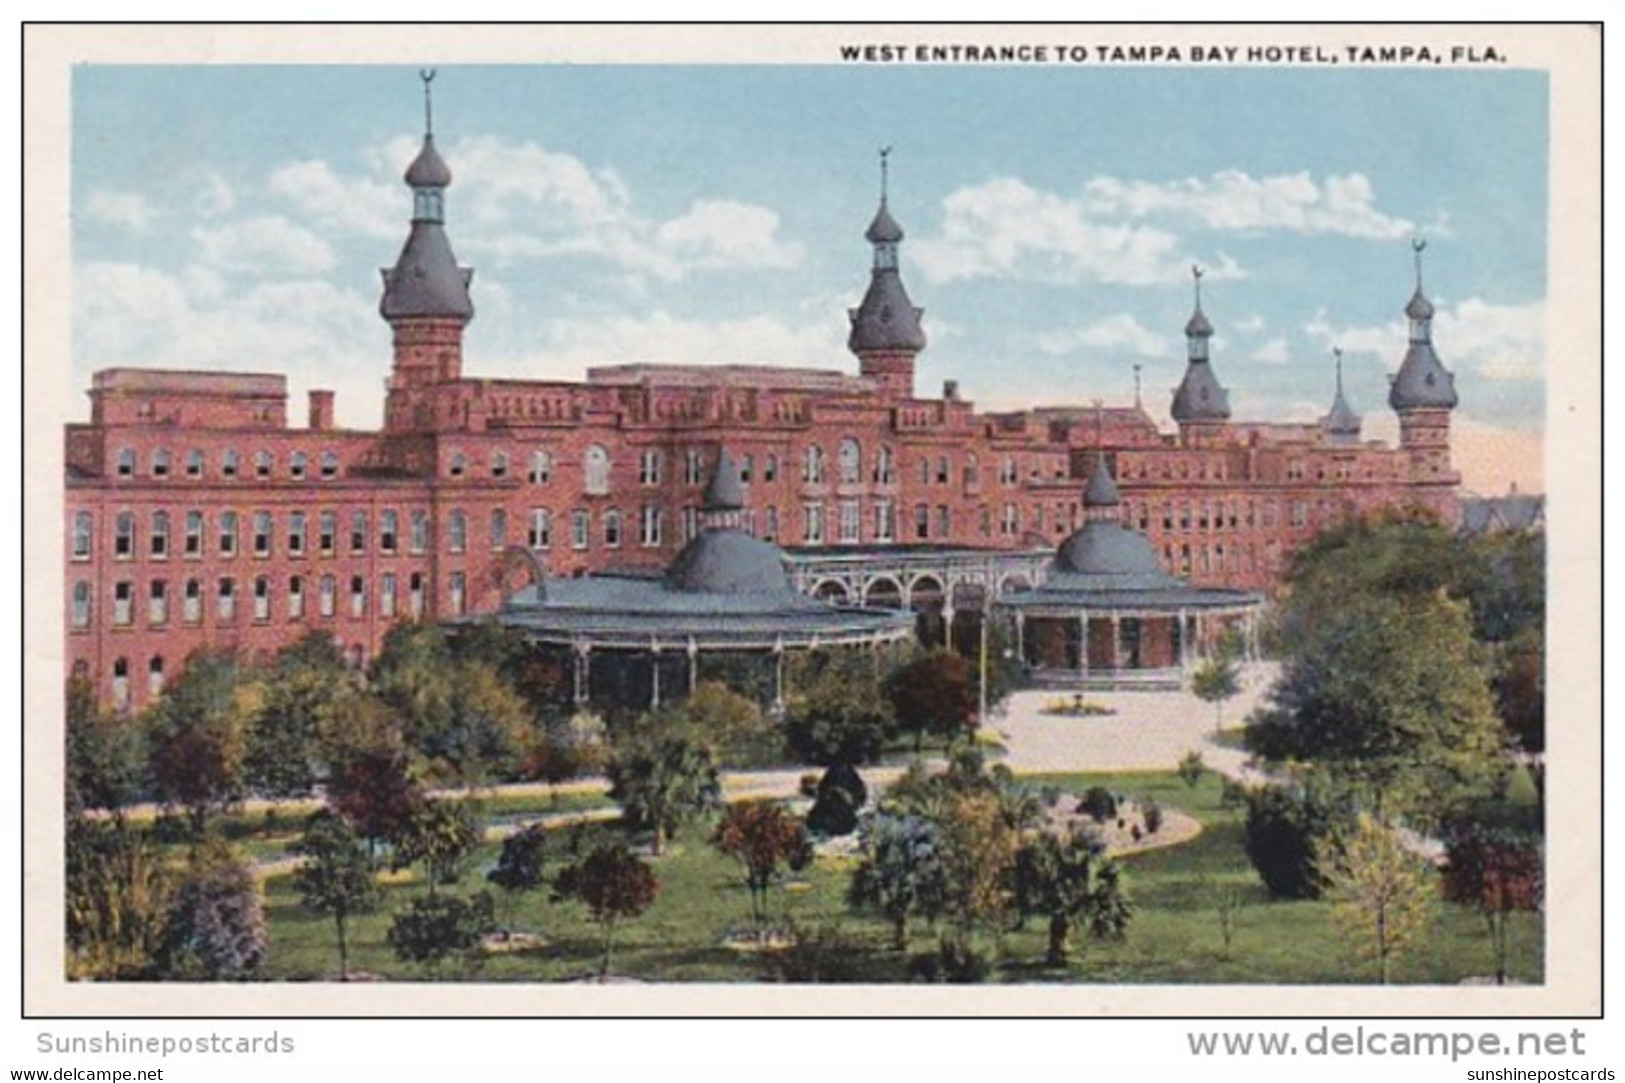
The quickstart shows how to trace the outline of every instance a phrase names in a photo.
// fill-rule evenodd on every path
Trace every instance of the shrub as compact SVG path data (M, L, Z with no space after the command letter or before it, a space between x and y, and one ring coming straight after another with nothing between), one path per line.
M1279 898L1320 899L1327 882L1319 863L1322 851L1329 845L1339 817L1334 804L1322 794L1309 787L1265 787L1247 794L1246 853L1272 896Z
M1206 766L1200 753L1193 750L1185 755L1179 762L1177 766L1177 772L1182 781L1190 788L1196 788L1206 771Z
M1141 809L1145 832L1149 834L1155 834L1159 831L1163 821L1163 812L1158 803L1152 799L1147 799L1142 802Z
M234 861L222 844L207 845L195 855L172 906L158 961L159 971L165 978L194 981L214 981L252 977L264 966L269 941L260 894L247 869Z
M830 837L850 835L857 827L857 810L847 792L838 788L821 789L819 794L807 816L807 829L819 835Z
M441 963L450 957L472 962L476 957L484 937L495 929L494 904L490 894L482 891L468 900L442 895L414 899L404 910L397 913L386 936L386 942L403 961L423 963L432 973L437 973Z
M790 983L852 983L865 981L863 962L871 950L869 946L844 934L839 925L821 925L810 929L791 924L788 930L789 944L784 950L766 953L764 975L769 980Z
M909 968L917 980L933 983L966 984L978 984L987 982L993 973L994 961L989 952L964 939L948 936L941 941L935 953L914 957Z
M1104 787L1094 786L1087 789L1077 808L1077 812L1090 816L1097 823L1101 824L1117 816L1117 802L1110 791Z
M801 775L798 782L798 790L801 796L811 798L816 796L821 778L816 772L808 772Z
M1061 799L1062 791L1058 786L1051 784L1040 787L1040 800L1044 807L1052 809L1056 807Z

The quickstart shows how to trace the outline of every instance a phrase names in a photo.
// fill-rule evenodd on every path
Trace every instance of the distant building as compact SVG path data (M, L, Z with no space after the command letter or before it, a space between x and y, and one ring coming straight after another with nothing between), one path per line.
M1508 494L1492 497L1465 495L1460 498L1459 528L1465 533L1474 534L1539 532L1545 529L1545 497L1541 494L1519 493L1515 486Z
M1432 307L1421 290L1420 251L1407 350L1389 392L1402 429L1398 448L1363 440L1339 379L1329 414L1318 424L1235 421L1209 349L1213 328L1199 301L1186 328L1187 370L1172 403L1177 432L1163 433L1141 406L1041 406L1014 412L980 413L949 381L935 398L917 392L914 365L927 340L899 268L903 231L883 197L865 236L874 249L870 287L848 318L858 372L745 366L621 365L589 369L583 382L466 377L462 333L474 314L470 271L458 264L446 232L445 194L453 179L429 132L405 176L414 203L406 243L384 273L380 312L394 334L382 430L339 430L331 391L311 391L304 424L290 426L284 376L113 368L94 374L89 422L66 426L66 630L69 661L118 709L140 708L203 645L269 652L316 628L330 633L357 664L370 660L394 621L494 612L508 594L512 549L527 549L555 576L666 566L701 529L702 496L724 445L737 457L745 498L739 528L787 551L794 583L826 601L915 607L940 629L1013 588L1038 586L1056 544L1082 525L1084 480L1102 459L1118 481L1122 522L1144 538L1164 571L1203 587L1269 592L1290 550L1350 512L1416 506L1455 522L1459 479L1451 464L1449 435L1456 390L1431 345Z

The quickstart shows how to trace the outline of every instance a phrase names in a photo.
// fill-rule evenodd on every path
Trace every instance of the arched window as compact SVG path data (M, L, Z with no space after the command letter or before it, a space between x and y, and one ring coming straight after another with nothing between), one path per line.
M183 554L189 558L196 558L201 557L203 551L205 526L203 512L194 510L186 513L185 522L185 531L183 543Z
M92 594L90 582L80 580L74 583L72 599L72 624L74 628L84 628L89 626L91 619L91 602Z
M201 450L193 449L188 453L186 461L186 473L188 477L197 478L202 477L204 469L204 455Z
M397 552L399 541L399 517L398 512L392 509L386 509L380 515L380 552L391 554Z
M350 586L350 612L352 617L357 618L364 617L366 610L366 582L364 577L357 575L351 577Z
M332 575L323 575L319 583L319 614L323 617L332 617L335 611L336 603L336 581Z
M288 593L288 617L295 620L302 619L304 612L304 601L305 597L303 577L297 575L289 577Z
M267 450L262 450L256 453L254 463L255 475L259 478L269 478L273 472L274 458L271 452Z
M595 444L588 447L584 455L585 490L588 495L603 495L609 493L610 481L610 459L608 453L602 446Z
M133 449L124 448L118 452L116 460L116 474L120 477L130 477L134 475L136 457Z
M170 518L168 513L163 511L154 512L151 522L150 547L150 554L155 559L166 559L169 552L170 530Z
M183 589L183 621L188 624L196 624L200 622L202 617L202 592L201 581L197 579L190 579L185 582Z
M536 450L531 453L529 476L529 482L537 484L550 482L553 469L553 459L550 452L543 450Z
M74 514L72 540L72 555L74 560L86 560L90 558L93 542L93 532L94 520L91 512L79 511Z
M457 478L463 477L467 471L467 455L460 451L454 451L450 456L448 463L448 472L450 477Z
M769 483L776 481L779 470L779 462L777 454L769 454L766 459L764 467L763 481Z
M135 516L132 512L124 511L118 513L115 519L114 546L114 556L118 559L130 559L134 554Z
M155 656L150 659L148 669L148 692L151 697L157 697L161 695L164 689L165 667L163 657Z
M856 438L848 437L842 439L839 446L839 459L840 481L844 484L856 484L861 480L862 448Z
M112 698L115 709L121 711L127 710L130 704L129 675L129 664L126 658L121 657L114 660L112 668Z
M492 548L499 550L505 548L507 544L508 522L506 509L496 508L491 511L490 522L490 534Z
M227 511L220 512L219 521L218 552L223 557L230 557L235 555L237 549L238 535L238 514L234 511Z
M491 461L491 474L493 478L505 478L509 470L509 457L507 453L502 451L498 451L493 454Z
M228 449L222 453L221 468L222 477L233 478L238 476L239 471L240 457L237 451L233 449Z
M321 457L321 477L331 479L339 473L339 458L334 451L325 451Z
M260 576L255 579L253 587L253 615L255 620L260 622L269 621L271 613L271 603L270 599L271 589L269 577Z
M612 548L618 547L621 543L621 516L619 511L615 509L608 509L603 514L603 533L605 546Z
M290 476L295 479L303 479L306 475L308 467L308 455L302 451L296 451L290 456L289 465Z
M360 554L365 552L367 544L368 522L368 514L362 510L358 510L352 513L350 547L351 554Z

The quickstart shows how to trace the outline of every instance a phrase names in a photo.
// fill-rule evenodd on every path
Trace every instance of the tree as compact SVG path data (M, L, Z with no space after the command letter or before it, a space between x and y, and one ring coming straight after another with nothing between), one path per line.
M586 905L592 919L603 928L603 954L599 973L600 977L607 976L611 968L615 929L620 921L641 916L654 902L659 892L659 883L649 865L631 853L621 841L598 845L586 858L562 871L554 885L560 897L578 899Z
M313 631L279 651L268 672L262 702L247 735L245 770L247 786L264 795L274 797L304 796L312 791L316 776L315 758L319 749L318 737L347 691L350 677L344 658L328 633Z
M65 876L65 930L68 952L66 969L69 979L129 980L154 977L176 887L174 875L144 835L129 828L122 821L102 822L74 817L66 821Z
M1292 785L1262 787L1246 792L1248 811L1245 826L1245 848L1248 856L1271 895L1278 898L1320 899L1326 885L1322 858L1339 823L1339 808L1323 784L1311 779Z
M659 856L669 835L685 822L720 802L720 783L714 761L708 748L682 735L634 737L626 748L616 751L609 765L610 798L618 803L633 826L652 831L652 852Z
M1447 834L1447 857L1442 884L1444 896L1448 901L1477 909L1485 919L1494 953L1497 984L1505 984L1508 974L1510 918L1516 912L1537 912L1543 907L1544 883L1544 859L1538 839L1529 835L1496 826L1462 824Z
M526 891L534 890L543 884L545 868L551 848L548 834L540 824L532 824L506 838L503 842L496 866L487 873L486 880L502 889L511 899Z
M122 808L141 798L147 757L140 728L98 707L93 684L86 676L76 675L68 681L65 717L65 798L68 815L73 816L86 809L102 809L122 818Z
M887 677L884 686L900 729L914 735L916 752L922 749L924 737L928 734L941 737L948 742L967 734L976 706L970 666L963 657L945 649L936 649L925 653L893 670Z
M148 715L148 739L155 790L161 801L186 808L195 838L202 835L208 813L240 800L245 790L244 764L248 726L258 709L261 687L249 678L236 654L229 652L198 651L188 658L184 671L165 690Z
M348 981L347 923L352 915L369 913L376 909L381 897L369 856L362 841L344 819L325 809L317 812L309 820L297 849L306 858L295 872L295 882L304 906L318 913L331 915L335 923L340 963L339 981Z
M1467 607L1439 595L1353 598L1315 627L1303 629L1299 641L1290 648L1267 710L1261 711L1247 730L1248 749L1269 763L1314 762L1346 783L1364 785L1377 802L1378 814L1403 814L1420 823L1432 822L1451 807L1495 791L1507 771L1500 722L1495 715L1483 653L1472 637Z
M269 941L260 893L247 868L234 859L225 843L215 838L195 848L173 903L158 959L158 971L163 977L189 981L251 978L261 970L266 958Z
M1020 913L1048 918L1047 966L1059 967L1067 964L1071 931L1076 923L1084 923L1096 939L1122 939L1133 917L1133 907L1127 897L1118 865L1105 856L1099 840L1085 833L1076 831L1064 838L1042 830L1025 841L1016 854L1014 865L1015 905Z
M1200 782L1207 769L1203 758L1199 752L1192 750L1182 757L1177 766L1177 772L1180 778L1189 788L1194 789Z
M710 744L721 763L739 767L761 766L779 761L782 754L782 739L777 727L771 724L754 701L715 681L702 681L695 686L689 696L677 709L677 721L694 739Z
M1200 699L1215 706L1215 733L1222 729L1222 713L1224 703L1240 691L1239 675L1233 659L1227 654L1221 652L1204 660L1192 675L1192 692Z
M804 825L776 801L744 801L729 806L713 834L713 845L720 851L739 860L745 869L753 920L758 926L766 921L767 892L783 865L796 872L810 864L813 854Z
M891 706L881 693L872 662L853 651L818 652L795 661L786 706L786 738L793 754L802 761L825 766L868 763L876 760L895 723Z
M403 911L396 914L386 935L386 942L401 960L424 964L432 976L438 976L440 967L447 959L456 958L469 965L476 961L484 939L495 928L493 899L484 891L466 900L447 895L415 898Z
M842 836L850 834L857 828L858 811L867 799L867 789L856 769L849 764L837 764L827 769L817 784L814 803L807 816L807 827L813 832L827 836Z
M1012 901L1011 876L1020 838L1017 828L1011 824L996 794L987 792L964 792L950 800L939 822L946 875L946 913L959 948L967 948L978 925L1001 926Z
M437 884L454 882L459 878L464 864L482 840L483 832L472 807L468 802L430 799L422 803L406 821L393 840L395 844L393 866L398 869L422 862L424 868L428 895L433 898Z
M1377 961L1381 984L1390 982L1393 958L1423 934L1432 914L1435 881L1423 862L1405 848L1397 832L1364 810L1357 815L1353 829L1340 839L1328 878L1328 896L1333 904L1333 918L1351 940L1362 945L1362 954Z
M900 952L909 946L909 918L919 916L933 921L945 910L948 891L947 872L938 828L931 821L917 816L882 814L869 821L862 834L862 860L854 872L848 891L848 903L855 908L874 910L892 924L892 947Z

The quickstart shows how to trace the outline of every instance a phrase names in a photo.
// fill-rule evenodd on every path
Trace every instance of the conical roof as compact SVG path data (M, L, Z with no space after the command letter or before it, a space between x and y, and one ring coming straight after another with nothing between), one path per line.
M716 468L704 494L704 511L730 511L743 509L745 501L742 479L739 471L726 448L721 448Z
M737 516L724 516L708 523L680 552L668 569L664 580L669 589L693 594L746 595L797 594L786 570L784 553L775 546L739 530ZM722 449L704 495L704 510L709 514L736 512L745 506L741 473L726 448Z
M1227 420L1230 416L1227 391L1219 384L1208 361L1192 359L1174 396L1170 412L1176 422Z
M877 351L921 351L927 342L921 323L923 309L913 306L896 268L875 268L867 291L859 306L848 313L851 325L847 347L855 353Z
M442 226L438 222L414 221L407 240L393 268L383 269L384 292L380 302L380 313L387 320L419 318L454 318L466 321L472 318L474 310L468 287L473 272L458 265Z
M1100 456L1097 460L1095 469L1085 489L1084 498L1084 507L1097 508L1118 507L1121 502L1120 494L1109 470L1104 456Z

